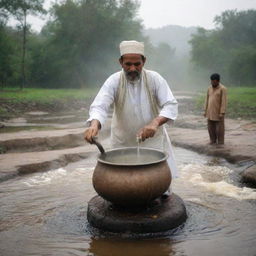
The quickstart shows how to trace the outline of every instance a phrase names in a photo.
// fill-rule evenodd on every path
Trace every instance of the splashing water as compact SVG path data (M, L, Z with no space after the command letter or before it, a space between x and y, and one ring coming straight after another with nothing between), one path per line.
M193 184L197 186L201 186L209 192L219 195L233 198L239 200L250 200L248 199L256 200L256 189L244 187L238 187L234 184L231 183L230 176L233 172L232 170L226 167L220 166L208 166L201 164L189 164L182 167L182 172L183 178L187 180ZM200 170L200 173L197 172Z

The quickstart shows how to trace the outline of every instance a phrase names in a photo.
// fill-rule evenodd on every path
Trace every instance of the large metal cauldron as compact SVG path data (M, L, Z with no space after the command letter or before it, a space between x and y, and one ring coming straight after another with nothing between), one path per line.
M117 205L128 207L135 207L144 206L154 199L162 195L167 190L171 183L171 173L166 160L168 156L164 152L148 148L140 148L139 150L135 147L130 148L121 148L108 151L106 153L99 156L97 165L96 165L93 176L93 186L98 194L105 199Z

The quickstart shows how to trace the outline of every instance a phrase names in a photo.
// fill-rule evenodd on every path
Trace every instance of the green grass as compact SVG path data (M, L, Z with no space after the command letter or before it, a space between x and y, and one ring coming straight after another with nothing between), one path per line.
M3 99L10 100L15 103L16 102L22 102L26 103L27 102L50 103L51 103L57 100L65 100L74 99L81 100L86 99L92 97L97 93L98 89L47 89L31 88L27 88L21 91L20 90L8 89L1 91L0 92L0 98Z
M47 89L27 88L21 91L17 90L11 89L0 91L0 101L3 100L11 101L13 103L33 103L50 104L56 101L82 100L86 100L95 96L99 89L98 88L82 89ZM241 87L237 88L228 88L228 100L227 117L233 118L237 118L256 119L256 87ZM201 96L196 97L196 107L197 111L203 111L204 100L206 91ZM0 114L4 115L7 109L0 107Z
M256 87L250 87L252 88L246 87L239 87L235 88L227 88L228 90L228 95L227 93L228 101L227 112L227 116L231 118L241 118L252 119L256 119ZM199 96L196 100L196 105L197 109L203 109L204 101L205 96L203 95Z

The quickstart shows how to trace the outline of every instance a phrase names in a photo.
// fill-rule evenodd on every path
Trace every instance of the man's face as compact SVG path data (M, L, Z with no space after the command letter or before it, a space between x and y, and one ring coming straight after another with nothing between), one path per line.
M219 84L219 80L214 79L216 80L211 80L212 87L217 87Z
M145 58L143 62L143 60L141 55L137 54L125 54L122 59L119 60L122 67L125 73L128 80L131 81L136 81L140 79L141 72L145 62Z

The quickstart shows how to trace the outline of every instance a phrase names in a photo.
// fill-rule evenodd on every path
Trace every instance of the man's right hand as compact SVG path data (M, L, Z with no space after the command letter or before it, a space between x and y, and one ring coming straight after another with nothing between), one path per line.
M98 131L100 130L101 126L100 122L97 120L95 119L91 121L91 124L89 128L85 130L84 137L84 139L88 142L92 144L92 138L98 135Z

